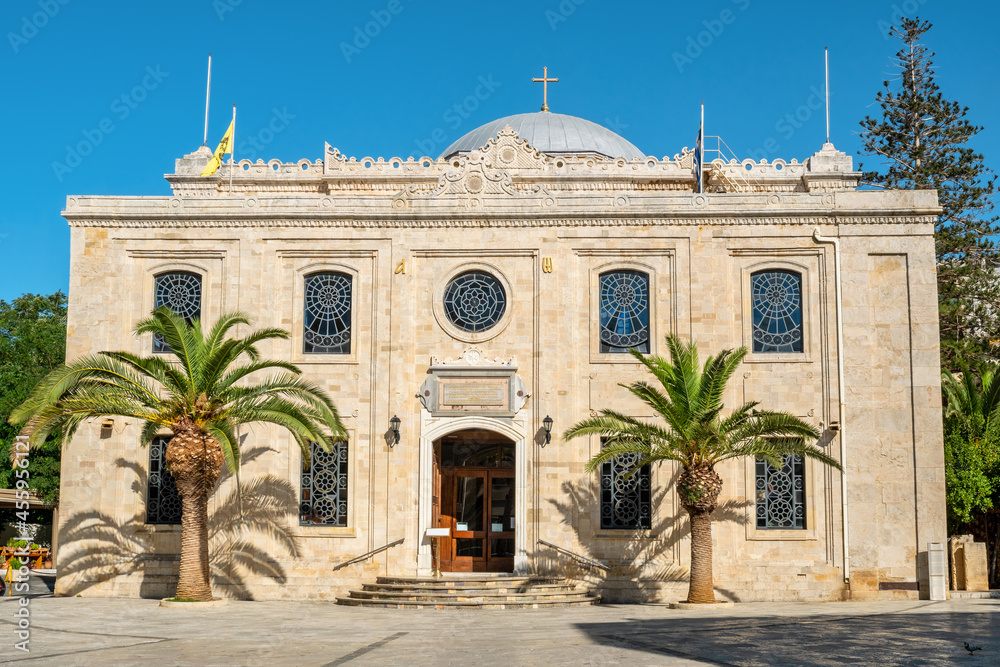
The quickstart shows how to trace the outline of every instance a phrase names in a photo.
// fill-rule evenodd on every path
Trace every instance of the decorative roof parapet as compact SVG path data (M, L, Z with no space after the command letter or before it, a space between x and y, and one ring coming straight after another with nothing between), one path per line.
M697 184L693 168L693 151L687 148L672 158L609 159L590 155L571 156L542 154L507 125L482 147L444 160L427 157L416 158L347 157L327 143L322 160L289 163L242 160L233 164L223 163L214 177L199 176L212 153L204 146L178 160L175 174L166 175L176 196L250 196L277 193L308 193L322 195L376 196L388 198L396 208L407 208L414 200L455 196L507 199L533 195L552 201L554 192L605 190L611 195L623 192L696 191ZM822 149L802 163L795 160L711 162L706 183L708 192L722 194L764 192L829 192L857 188L861 173L852 171L852 158L826 143Z

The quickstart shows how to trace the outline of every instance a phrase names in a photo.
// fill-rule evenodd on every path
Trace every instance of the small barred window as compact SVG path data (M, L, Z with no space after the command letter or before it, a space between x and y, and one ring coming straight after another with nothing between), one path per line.
M784 454L782 460L782 466L777 469L771 466L766 460L758 458L756 462L756 525L758 529L805 529L805 486L803 457L792 454Z
M650 335L649 320L650 316L649 279L648 275L639 271L621 270L602 274L599 279L600 289L600 353L626 353L633 348L640 352L646 353L650 352Z
M650 466L646 465L631 475L627 474L639 459L639 454L630 453L619 455L602 465L600 476L600 512L602 529L651 529L651 485Z
M166 467L165 460L165 454L170 437L158 436L149 444L149 464L147 480L146 524L164 524L169 525L181 523L182 506L180 497L173 477Z
M801 275L792 271L778 270L755 272L751 277L752 303L752 325L753 353L803 353L802 290Z
M332 445L331 451L327 452L317 443L310 443L310 465L302 468L301 479L300 525L318 525L340 527L347 527L348 495L348 442L339 442Z
M201 319L202 279L200 275L188 272L173 272L157 275L154 282L154 309L164 306L190 323L195 319ZM153 353L170 353L170 348L160 335L154 335L153 342Z
M351 343L352 276L337 272L313 273L305 277L304 320L304 333L303 338L304 352L308 354L350 354Z

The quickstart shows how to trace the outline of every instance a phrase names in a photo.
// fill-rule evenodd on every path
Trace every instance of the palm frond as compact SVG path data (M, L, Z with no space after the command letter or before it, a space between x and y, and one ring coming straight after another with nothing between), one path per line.
M686 430L688 422L684 414L679 414L675 404L666 396L654 387L642 381L636 381L629 385L620 385L651 407L661 416L671 429L677 432L680 437L686 437Z
M780 458L786 454L793 454L817 460L838 470L842 470L840 463L817 447L807 443L797 438L757 438L745 442L734 450L733 456L727 458L747 457L754 458L761 458L767 460L772 467L781 468Z
M163 305L154 311L150 317L142 320L133 328L136 334L152 333L161 336L170 349L172 354L178 358L187 376L193 381L199 377L198 368L201 356L204 352L204 341L200 338L196 338L194 332L196 327L200 332L200 321L195 320L189 325L186 320Z
M281 369L296 376L301 374L301 370L292 363L278 360L262 360L231 369L224 375L220 378L213 388L213 391L217 393L223 393L236 383L250 375L264 370Z
M600 452L595 455L587 462L585 469L589 474L598 470L603 464L623 455L637 454L639 462L635 467L641 467L646 464L652 453L652 449L649 443L630 439L620 439L614 438L606 441Z
M235 474L240 462L240 452L238 439L233 428L233 424L231 420L220 420L215 422L210 422L204 425L205 430L219 442L229 472Z
M55 369L39 382L21 405L13 410L9 418L10 423L17 424L26 422L45 406L54 405L65 395L74 391L82 385L102 384L115 387L122 393L148 405L158 405L160 400L153 387L146 382L143 377L124 364L116 360L98 355L92 355Z
M208 350L216 350L221 343L232 328L238 325L249 325L250 322L246 314L241 311L234 311L220 316L220 317L212 327L206 337L205 344Z
M724 393L729 382L739 365L748 353L746 346L736 350L724 350L714 357L709 357L706 361L700 385L701 389L699 400L701 410L718 412L722 409Z

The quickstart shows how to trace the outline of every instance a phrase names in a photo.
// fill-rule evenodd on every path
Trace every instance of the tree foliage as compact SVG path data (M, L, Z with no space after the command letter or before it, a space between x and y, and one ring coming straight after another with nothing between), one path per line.
M67 298L61 291L50 295L25 294L9 302L0 300L0 488L11 488L13 482L10 465L3 463L11 460L11 445L22 425L8 423L8 418L15 407L23 401L38 381L65 360ZM29 485L48 501L54 502L58 500L61 440L54 436L34 450L29 461Z
M1000 493L1000 377L994 364L983 364L977 373L964 367L959 375L946 371L942 374L942 386L947 404L944 423L945 439L946 489L950 532L960 525L972 522L976 516L995 507Z
M236 431L239 425L262 422L276 425L292 435L307 458L311 442L320 443L327 451L347 434L333 403L321 386L302 378L300 369L289 362L261 358L257 345L265 341L289 338L288 332L275 328L259 329L239 338L232 335L238 326L250 324L246 316L238 312L225 314L207 331L198 319L189 322L162 306L136 325L134 333L161 336L171 353L144 357L127 352L102 351L60 366L43 378L9 417L14 421L36 420L29 444L40 447L49 433L59 433L68 440L91 418L116 415L140 422L139 443L146 446L160 433L168 429L172 434L165 453L165 463L175 481L182 503L181 552L177 596L197 600L211 600L208 542L208 502L224 462L238 476L241 453ZM259 372L274 371L273 375L259 380Z
M791 414L757 409L758 402L749 402L724 415L723 398L730 380L748 352L747 348L723 351L700 364L697 346L694 342L684 343L672 334L666 340L671 359L643 355L633 349L631 353L655 379L656 383L641 381L622 386L652 409L663 423L653 423L608 409L569 428L564 435L566 439L589 435L605 437L605 447L588 462L586 469L593 474L604 463L624 454L638 455L627 474L634 474L645 465L673 460L682 468L676 484L678 496L691 521L691 567L688 602L714 602L711 520L722 485L722 479L714 469L717 464L730 459L750 457L764 459L779 468L784 454L794 454L809 457L839 469L839 463L812 444L820 435L816 428Z
M935 80L934 56L920 40L933 25L926 21L905 18L890 32L903 43L893 62L899 76L887 82L875 98L881 108L881 117L861 120L863 152L881 159L882 169L863 173L867 182L890 189L937 189L942 210L935 228L935 237L943 365L954 370L958 359L997 356L996 339L1000 323L1000 283L994 274L999 255L991 236L997 233L997 217L992 214L996 176L986 167L983 156L967 144L984 128L972 124L965 118L969 108L944 98Z

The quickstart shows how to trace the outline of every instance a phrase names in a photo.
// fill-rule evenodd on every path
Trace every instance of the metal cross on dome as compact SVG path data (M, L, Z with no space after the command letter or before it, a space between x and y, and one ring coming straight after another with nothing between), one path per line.
M543 78L532 78L533 82L543 82L543 104L540 111L549 111L549 108L547 104L547 83L552 82L558 82L559 78L548 78L547 73L547 66L543 68Z

